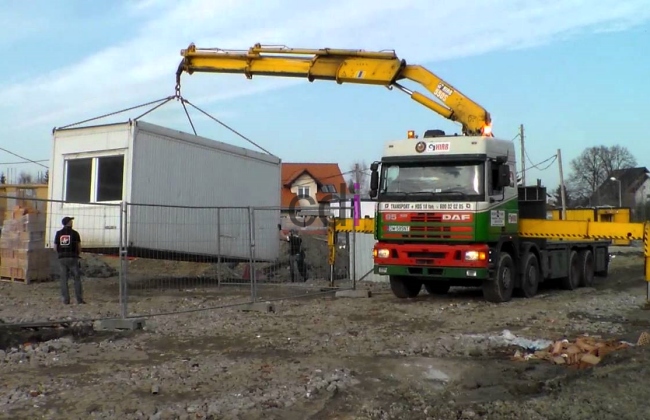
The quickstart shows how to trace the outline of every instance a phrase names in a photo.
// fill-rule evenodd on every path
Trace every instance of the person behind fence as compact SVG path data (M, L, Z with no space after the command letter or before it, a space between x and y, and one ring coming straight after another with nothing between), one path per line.
M60 287L61 297L64 304L70 304L70 296L68 286L69 275L72 275L73 279L75 296L78 304L84 304L83 291L81 281L80 265L81 239L79 233L72 228L74 218L70 217L63 217L62 222L63 228L58 231L55 236L55 243L60 269Z
M299 263L302 255L302 240L295 229L292 229L287 239L289 243L290 274L291 278L291 282L295 282L297 277L304 278L301 272Z

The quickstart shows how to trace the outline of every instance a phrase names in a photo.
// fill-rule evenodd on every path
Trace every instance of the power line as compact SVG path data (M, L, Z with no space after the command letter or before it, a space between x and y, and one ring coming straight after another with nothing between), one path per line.
M48 166L44 165L38 161L33 160L17 154L1 147L0 146L0 150L19 158L20 159L24 159L25 163L30 162L38 165L43 167L49 170Z
M530 163L534 165L525 169L525 171L531 170L529 169L537 168L541 171L543 171L549 168L554 163L557 158L557 157L556 153L550 157L536 164ZM548 165L543 168L539 168L539 166L549 161L550 161ZM524 171L519 171L518 174L520 174Z
M0 162L0 165L15 165L27 163L43 162L47 162L50 160L48 159L40 159L42 160L28 161L24 161L26 160L14 162Z

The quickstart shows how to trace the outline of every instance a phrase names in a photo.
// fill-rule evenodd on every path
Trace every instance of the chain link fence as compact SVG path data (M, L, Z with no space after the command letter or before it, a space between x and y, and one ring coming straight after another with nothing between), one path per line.
M44 321L139 317L204 310L256 302L320 295L352 287L349 254L344 236L337 241L335 263L330 266L328 241L327 214L305 217L300 211L276 208L234 207L192 207L153 205L132 203L70 203L32 198L4 197L3 222L0 237L2 283L0 281L0 320L9 324ZM62 303L60 274L61 270L54 244L55 233L61 228L63 217L74 217L74 228L81 236L82 253L80 264L85 305L76 305L73 277L69 279L70 306ZM300 248L292 253L291 243L300 242Z

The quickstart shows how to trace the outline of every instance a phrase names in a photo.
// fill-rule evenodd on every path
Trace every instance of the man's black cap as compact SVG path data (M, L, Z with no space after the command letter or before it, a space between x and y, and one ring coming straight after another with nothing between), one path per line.
M70 221L74 220L74 217L64 217L62 220L62 224L63 226L67 225Z

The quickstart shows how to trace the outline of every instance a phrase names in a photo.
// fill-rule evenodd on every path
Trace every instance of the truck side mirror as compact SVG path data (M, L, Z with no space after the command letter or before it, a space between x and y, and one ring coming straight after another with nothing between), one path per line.
M378 164L374 163L371 166L371 170L370 189L369 194L370 198L375 198L377 195L379 184Z
M379 186L379 175L377 171L373 171L371 174L370 187L371 190L378 190Z
M507 164L503 164L498 166L498 178L497 183L499 187L500 188L504 188L510 186L510 169L508 165Z

